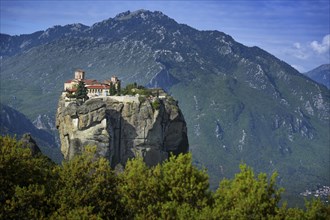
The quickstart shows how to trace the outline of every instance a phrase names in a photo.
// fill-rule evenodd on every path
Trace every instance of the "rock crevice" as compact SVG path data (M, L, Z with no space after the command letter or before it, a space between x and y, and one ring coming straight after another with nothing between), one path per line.
M75 155L81 153L84 147L88 145L97 146L97 156L109 159L112 167L121 166L125 165L127 160L134 157L141 156L148 165L152 166L168 158L171 152L175 154L187 152L189 146L188 142L186 122L176 102L171 98L165 98L159 101L160 105L158 109L154 109L152 104L153 100L144 99L143 102L121 102L110 98L97 98L86 101L84 104L80 105L74 102L67 104L61 96L59 101L56 118L56 124L61 142L61 150L65 159L70 159Z

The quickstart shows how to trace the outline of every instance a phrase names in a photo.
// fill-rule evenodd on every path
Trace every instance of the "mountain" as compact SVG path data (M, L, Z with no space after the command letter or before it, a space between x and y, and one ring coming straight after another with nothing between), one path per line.
M304 73L306 75L310 78L321 84L325 85L329 90L330 88L330 64L324 64L308 72Z
M36 128L31 121L27 119L25 115L10 107L6 105L0 103L0 134L3 135L17 136L17 138L24 137L27 141L32 140L31 135L35 139L42 152L50 158L57 162L60 162L62 157L61 153L55 145L55 140L54 136L47 132L47 131Z
M237 42L230 36L219 31L200 31L186 25L178 23L162 13L140 10L133 12L128 11L88 27L80 25L72 31L60 26L28 35L15 36L1 35L1 100L20 110L32 120L44 115L49 118L43 124L54 123L57 103L65 81L73 78L73 72L77 67L86 70L86 78L101 80L117 75L124 84L133 82L150 87L162 86L177 100L187 123L190 148L196 165L207 168L211 178L211 187L216 188L220 178L231 177L237 172L239 163L244 162L253 167L256 172L279 173L278 183L286 188L285 197L294 205L297 199L302 198L299 194L307 189L312 190L319 185L329 185L330 180L329 117L329 90L300 73L286 63L257 47L247 47ZM47 32L48 38L41 38ZM22 47L30 42L32 46Z
M10 56L30 49L37 46L48 43L64 36L79 36L82 31L86 30L89 27L81 24L73 24L71 25L59 26L55 26L44 31L39 31L32 34L26 34L18 36L12 36L4 34L0 34L1 50L1 56Z

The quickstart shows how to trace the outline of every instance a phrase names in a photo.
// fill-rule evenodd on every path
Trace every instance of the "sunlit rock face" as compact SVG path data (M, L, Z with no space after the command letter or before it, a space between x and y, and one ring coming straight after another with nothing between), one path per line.
M125 98L105 97L107 98L92 99L87 101L79 106L76 102L66 103L64 98L60 98L56 117L56 125L59 132L61 143L61 150L65 159L70 159L77 154L80 154L84 147L88 145L97 147L96 155L99 157L104 157L110 160L112 166L115 167L119 164L124 165L129 158L141 156L148 165L154 165L168 158L171 151L175 154L188 152L188 143L186 122L176 102L172 99L166 98L162 99L155 98L151 100L143 98L134 100L129 97ZM156 99L161 103L156 109L152 106Z

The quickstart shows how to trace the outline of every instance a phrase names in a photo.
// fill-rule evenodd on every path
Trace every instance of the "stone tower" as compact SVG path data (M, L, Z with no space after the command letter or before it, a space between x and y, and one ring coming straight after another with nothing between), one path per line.
M85 76L85 72L83 70L79 69L78 68L75 72L75 79L79 81L82 80L84 80Z

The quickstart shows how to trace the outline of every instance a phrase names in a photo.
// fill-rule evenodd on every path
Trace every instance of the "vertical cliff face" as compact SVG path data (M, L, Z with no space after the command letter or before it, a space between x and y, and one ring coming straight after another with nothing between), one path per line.
M124 165L129 158L140 156L144 158L145 162L149 165L154 165L168 158L170 151L175 154L188 152L188 143L186 122L176 102L170 98L159 99L155 98L151 100L143 98L127 97L110 97L91 99L80 105L74 102L66 102L63 96L59 101L56 119L56 125L59 132L61 143L61 150L65 159L70 159L75 155L80 153L86 145L93 145L97 146L97 156L108 158L113 168L119 164Z

